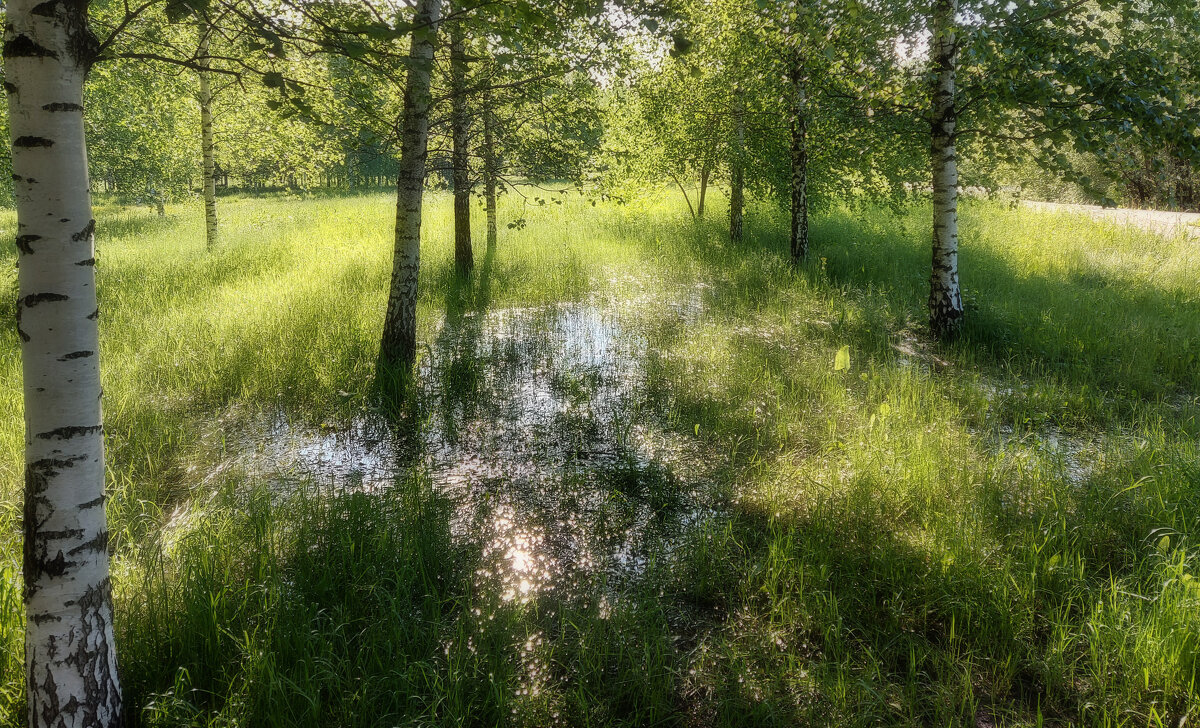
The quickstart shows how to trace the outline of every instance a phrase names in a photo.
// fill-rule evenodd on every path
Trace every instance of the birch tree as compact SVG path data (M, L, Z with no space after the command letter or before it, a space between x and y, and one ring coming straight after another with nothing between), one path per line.
M470 216L471 198L470 149L470 126L471 118L468 111L468 66L466 50L466 31L463 20L457 19L449 24L450 62L452 161L455 266L458 275L467 275L472 269L474 264L471 237Z
M954 335L961 325L964 313L958 273L958 173L956 147L956 87L955 83L957 46L956 20L958 0L934 0L931 20L930 59L933 83L931 98L931 146L930 150L933 208L932 243L932 270L928 303L931 329L935 335L944 337Z
M808 155L807 136L808 132L807 81L803 57L800 49L794 49L791 55L791 64L789 69L790 95L790 133L791 201L790 250L793 263L799 263L807 257L809 245L808 201Z
M206 245L211 250L217 245L218 221L217 217L215 149L213 131L213 118L212 109L213 95L210 83L210 60L209 56L211 28L205 21L198 22L200 40L197 52L198 72L198 98L200 113L202 168L201 183L205 217Z
M730 211L729 209L730 241L734 243L740 243L743 237L745 138L746 129L745 118L745 108L737 89L735 87L733 105L734 138L732 143L729 163L731 174Z
M483 164L486 225L486 243L490 251L496 246L498 239L497 182L498 174L498 162L496 149L494 113L492 107L492 94L486 91L483 96Z
M420 260L421 222L427 157L433 59L441 8L440 0L419 0L411 36L408 79L404 92L400 163L397 184L396 217L393 268L380 352L381 364L411 367L416 358L416 316Z
M21 345L25 411L24 599L26 615L25 662L29 726L118 726L123 716L113 631L113 616L106 522L94 236L83 125L83 86L98 45L88 26L87 2L15 0L9 4L4 44L18 227L19 272L18 329Z

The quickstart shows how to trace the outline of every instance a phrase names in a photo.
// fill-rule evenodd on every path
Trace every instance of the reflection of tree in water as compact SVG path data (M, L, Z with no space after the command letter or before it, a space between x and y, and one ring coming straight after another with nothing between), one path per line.
M681 309L655 301L653 306L610 300L489 311L494 260L490 250L473 275L456 279L447 294L445 320L419 373L420 410L426 413L417 432L379 417L366 417L349 428L307 439L304 432L289 431L296 470L367 492L382 490L417 467L427 471L436 488L454 503L453 532L479 547L479 587L506 600L526 600L549 591L578 595L593 594L597 581L614 588L639 575L654 555L671 549L685 530L711 510L712 495L694 442L665 430L646 386L645 363L649 334L665 322L643 319L648 312L664 311L677 325Z

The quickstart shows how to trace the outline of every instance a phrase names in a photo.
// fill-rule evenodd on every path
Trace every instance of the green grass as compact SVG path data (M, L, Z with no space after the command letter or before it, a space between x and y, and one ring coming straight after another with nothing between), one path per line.
M489 558L476 540L455 536L455 504L420 465L379 494L310 483L288 493L231 460L236 434L278 413L301 426L338 430L360 412L383 409L372 380L390 265L392 211L388 195L222 199L222 247L206 253L198 210L97 209L103 357L120 660L134 725L1005 725L1174 726L1200 717L1200 568L1195 540L1200 517L1200 245L1076 218L969 201L961 215L968 325L959 342L940 346L924 333L929 209L832 208L814 218L812 260L796 271L786 261L785 215L764 205L752 207L744 245L727 244L719 217L695 226L676 195L650 195L623 208L574 199L528 210L525 229L501 231L501 245L469 283L454 279L448 198L435 195L425 225L420 337L454 399L423 399L417 421L429 428L444 407L485 409L514 359L502 346L486 360L441 337L443 319L471 330L486 313L572 301L627 301L657 291L635 314L647 340L634 400L610 430L585 408L599 380L569 372L555 376L555 390L582 407L567 424L627 434L654 427L702 454L697 460L590 473L608 503L641 505L674 519L681 483L701 482L722 505L654 549L641 578L614 585L600 571L575 592L507 601L476 574ZM19 491L22 437L18 352L10 294L0 304L0 577L0 726L21 724ZM687 320L654 303L699 286L705 308ZM11 288L13 246L4 247L0 285ZM850 369L832 366L841 347L849 347ZM501 210L505 220L522 214L511 196Z

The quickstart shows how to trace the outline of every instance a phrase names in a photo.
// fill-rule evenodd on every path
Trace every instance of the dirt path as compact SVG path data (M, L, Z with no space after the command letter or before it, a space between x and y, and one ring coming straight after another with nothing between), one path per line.
M1193 238L1200 238L1200 213L1191 213L1115 208L1104 208L1092 205L1055 203L1035 201L1022 201L1022 205L1037 210L1086 214L1093 219L1134 226L1169 237L1181 233Z

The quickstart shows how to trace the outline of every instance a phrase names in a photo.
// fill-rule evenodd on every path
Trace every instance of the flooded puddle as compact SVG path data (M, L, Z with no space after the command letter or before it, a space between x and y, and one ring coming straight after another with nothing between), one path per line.
M643 358L649 345L643 307L608 300L532 308L451 312L418 369L426 418L416 435L397 434L382 416L364 415L343 427L321 429L296 427L281 416L236 448L237 467L283 485L313 484L341 491L380 492L416 470L428 474L436 489L455 503L453 534L478 545L482 558L477 581L507 600L525 600L554 589L579 594L598 581L615 586L641 573L649 560L669 552L689 527L718 512L710 476L710 463L695 441L660 427L646 397ZM702 293L695 290L689 297L653 309L668 317L667 325L682 325L702 314Z

